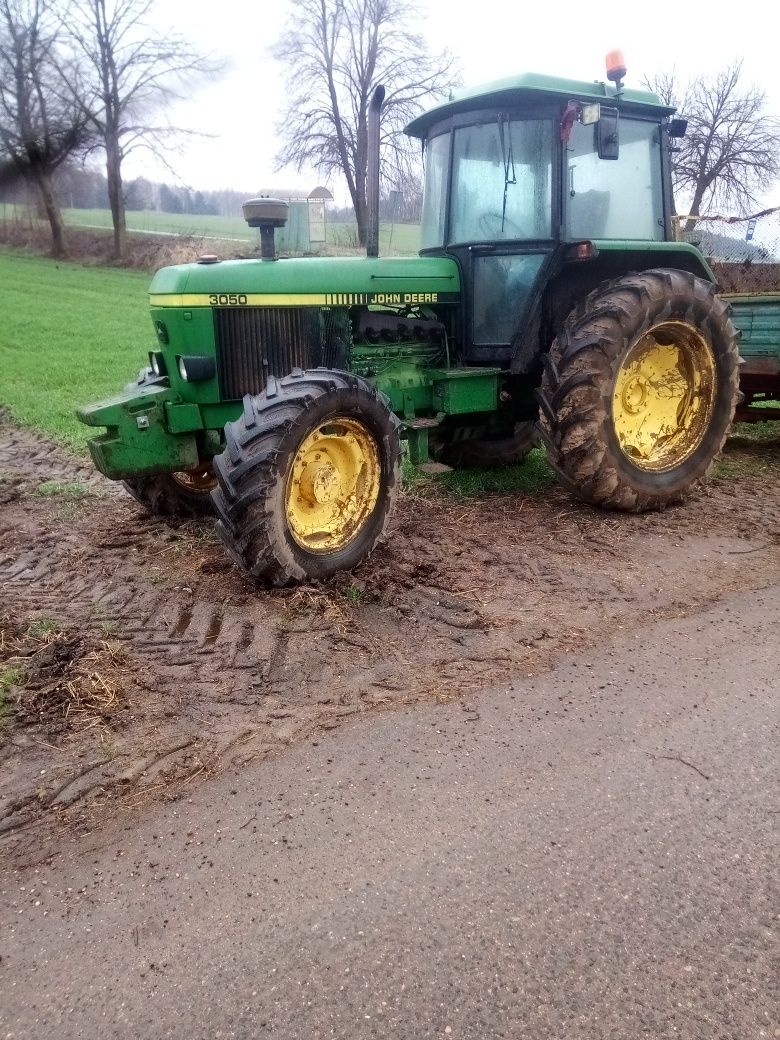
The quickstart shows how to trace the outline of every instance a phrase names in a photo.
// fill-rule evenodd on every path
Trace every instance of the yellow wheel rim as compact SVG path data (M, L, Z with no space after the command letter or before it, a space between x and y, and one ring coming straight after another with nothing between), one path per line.
M208 493L216 487L217 481L211 465L205 465L193 470L173 472L172 477L174 481L186 490L196 493Z
M656 325L631 347L616 376L613 394L613 424L622 452L640 469L652 471L666 471L677 467L694 452L703 439L713 414L717 384L714 357L708 342L694 327L684 322L669 321Z
M311 552L333 552L343 548L355 538L369 518L378 500L381 482L381 470L378 446L375 437L359 420L339 416L321 424L304 438L296 452L288 479L285 498L286 518L292 536L301 547Z

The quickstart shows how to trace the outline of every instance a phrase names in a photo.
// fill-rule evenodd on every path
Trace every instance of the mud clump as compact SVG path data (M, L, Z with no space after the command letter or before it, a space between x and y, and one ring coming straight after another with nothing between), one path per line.
M47 619L31 619L26 624L7 616L0 619L0 673L4 678L5 702L12 726L41 726L51 738L63 730L81 730L114 722L127 705L126 692L130 675L127 652L120 644L62 627Z

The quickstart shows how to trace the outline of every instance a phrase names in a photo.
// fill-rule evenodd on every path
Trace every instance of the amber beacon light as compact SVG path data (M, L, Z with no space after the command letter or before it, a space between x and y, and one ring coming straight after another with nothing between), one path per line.
M622 81L625 76L627 71L624 57L622 51L618 50L611 50L606 57L606 73L609 80L615 83L618 90L622 88Z

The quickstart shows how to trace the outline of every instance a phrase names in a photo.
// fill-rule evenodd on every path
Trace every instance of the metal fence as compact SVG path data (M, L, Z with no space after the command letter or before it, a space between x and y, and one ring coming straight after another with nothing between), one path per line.
M720 291L730 293L780 293L780 206L745 217L732 217L717 215L693 218L685 216L674 216L675 238L692 243L702 251L717 277Z

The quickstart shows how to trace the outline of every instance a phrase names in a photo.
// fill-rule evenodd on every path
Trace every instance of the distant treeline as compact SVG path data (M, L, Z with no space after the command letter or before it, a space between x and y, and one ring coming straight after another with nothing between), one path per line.
M176 185L155 182L141 177L125 182L125 197L127 210L164 212L174 214L213 215L227 217L241 217L242 203L258 192L227 189L207 191ZM54 176L55 188L62 208L91 209L109 209L109 203L106 176L99 170L91 167L73 166L59 169ZM421 195L415 191L408 197L392 191L381 199L381 219L403 222L418 222L420 217ZM24 184L17 181L16 185L3 188L0 184L0 203L27 204L31 202ZM327 206L330 221L354 221L353 206L339 207L332 203Z

